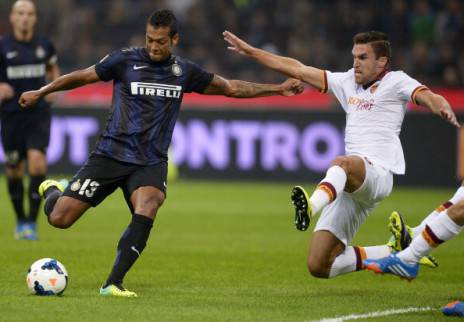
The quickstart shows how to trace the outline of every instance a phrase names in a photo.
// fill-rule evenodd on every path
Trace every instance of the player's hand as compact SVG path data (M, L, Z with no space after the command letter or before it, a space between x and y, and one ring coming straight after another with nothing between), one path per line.
M0 83L0 102L4 100L13 98L14 94L14 90L9 84L5 83Z
M24 92L20 97L19 102L20 106L24 108L27 107L31 106L37 103L37 101L41 98L40 91L36 90L37 91L32 91Z
M255 48L250 45L232 33L228 31L224 31L223 34L224 39L229 45L231 45L226 48L230 50L246 56L251 56L252 52Z
M282 91L281 89L281 95L286 96L292 96L297 95L303 92L304 91L304 87L303 83L299 80L292 78L290 78L281 84Z
M440 116L445 120L447 121L456 127L459 128L460 126L454 113L451 109L452 108L445 107L441 107L439 113L440 111Z

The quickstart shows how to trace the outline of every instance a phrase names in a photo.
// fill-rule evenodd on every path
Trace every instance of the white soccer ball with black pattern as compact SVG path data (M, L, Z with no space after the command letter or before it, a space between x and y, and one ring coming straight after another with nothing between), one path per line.
M37 295L62 295L68 283L68 274L65 266L55 259L49 258L43 258L34 262L28 270L26 281L31 292Z

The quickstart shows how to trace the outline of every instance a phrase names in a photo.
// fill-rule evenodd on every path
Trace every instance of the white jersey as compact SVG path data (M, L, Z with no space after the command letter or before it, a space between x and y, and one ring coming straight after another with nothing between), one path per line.
M427 88L401 71L389 71L379 80L366 89L355 83L354 68L346 72L336 73L325 71L323 92L329 90L336 96L346 113L345 146L346 155L360 155L396 174L405 174L405 161L399 136L408 101L415 101L415 95L420 91Z

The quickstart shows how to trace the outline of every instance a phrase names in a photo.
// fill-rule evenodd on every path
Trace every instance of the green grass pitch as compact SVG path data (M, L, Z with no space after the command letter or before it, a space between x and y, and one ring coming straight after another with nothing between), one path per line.
M292 225L293 213L289 199L291 184L178 181L170 186L167 200L159 213L147 247L140 259L126 277L125 286L139 294L137 299L100 298L98 290L112 266L117 242L130 217L122 195L119 191L108 198L98 207L89 211L69 230L60 230L49 226L42 213L39 222L39 242L13 241L14 217L6 192L6 185L3 178L0 183L1 224L0 229L0 321L266 321L311 321L339 316L413 307L439 307L452 300L463 298L464 237L460 236L439 248L435 253L441 265L435 270L423 268L418 279L409 283L392 276L378 276L369 272L358 272L330 280L315 279L308 274L305 265L310 232L297 232ZM454 190L440 189L417 189L395 188L393 194L380 205L363 226L353 244L358 245L373 245L385 243L389 236L386 226L389 212L395 208L404 213L409 223L416 224L437 205L451 196ZM26 270L33 261L43 257L55 257L65 265L70 275L68 288L62 297L38 297L29 294L25 281ZM430 321L449 320L436 311L413 313L372 319L368 321Z

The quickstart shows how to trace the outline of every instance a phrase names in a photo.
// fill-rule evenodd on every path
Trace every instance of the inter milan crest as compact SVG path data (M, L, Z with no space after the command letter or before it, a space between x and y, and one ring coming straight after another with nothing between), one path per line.
M182 70L180 66L176 63L172 65L172 73L176 76L181 76L182 74Z
M45 57L46 53L43 47L42 46L38 46L36 49L35 54L37 58L41 59Z
M79 179L73 183L70 187L71 191L77 191L79 190L81 186L80 179Z

